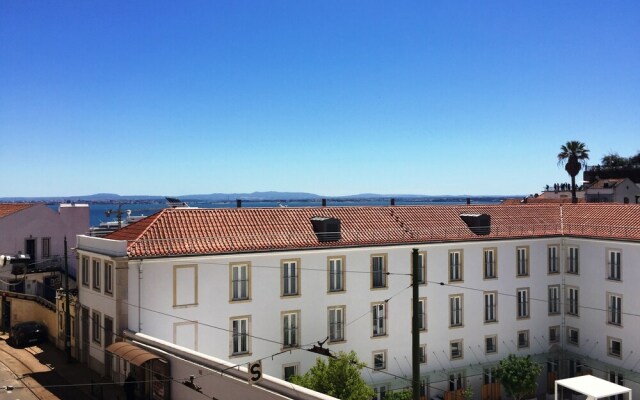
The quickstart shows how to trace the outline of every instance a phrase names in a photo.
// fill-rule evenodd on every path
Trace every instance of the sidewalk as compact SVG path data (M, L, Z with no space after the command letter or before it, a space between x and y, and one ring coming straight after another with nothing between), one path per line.
M41 399L52 400L56 399L67 400L82 399L107 400L125 400L122 384L110 382L91 370L87 366L74 361L68 364L65 352L60 350L50 343L44 343L22 349L10 346L6 341L8 335L0 333L0 386L11 385L17 388L10 395L4 390L0 390L0 400L9 399L18 399L28 400Z

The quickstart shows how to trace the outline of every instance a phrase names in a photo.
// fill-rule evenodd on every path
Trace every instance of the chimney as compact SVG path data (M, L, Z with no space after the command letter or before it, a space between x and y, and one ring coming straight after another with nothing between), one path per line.
M313 227L314 232L317 237L319 242L328 242L339 241L341 238L341 227L340 220L336 218L326 217L321 217L320 216L311 218L311 222Z
M471 200L470 197L467 197L466 200L466 204L469 205L471 204Z
M326 207L327 205L327 200L328 199L324 198L322 200L322 207Z
M395 199L393 198L390 199L390 204L391 206L395 206Z
M241 199L237 199L236 202L236 206L237 208L241 208L242 206L242 201Z

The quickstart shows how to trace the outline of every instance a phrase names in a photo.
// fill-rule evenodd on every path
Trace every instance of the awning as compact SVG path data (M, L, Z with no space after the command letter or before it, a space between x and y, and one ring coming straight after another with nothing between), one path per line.
M118 356L137 366L140 366L146 362L153 359L160 359L162 358L130 343L126 342L117 342L110 345L106 348L106 351Z

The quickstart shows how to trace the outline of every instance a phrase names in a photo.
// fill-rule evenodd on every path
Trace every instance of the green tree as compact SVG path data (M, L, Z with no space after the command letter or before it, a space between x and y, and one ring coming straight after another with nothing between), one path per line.
M602 157L601 161L601 165L606 168L621 167L626 165L629 163L629 159L621 156L617 153L610 153Z
M314 366L302 376L292 376L291 382L334 397L345 400L370 400L374 394L373 390L365 383L360 374L360 370L366 365L359 361L355 352L353 350L349 353L340 352L336 358L329 358L327 363L322 358L318 357Z
M561 146L561 151L558 155L558 164L563 165L564 163L566 172L571 176L572 190L572 203L577 203L575 178L578 174L583 166L589 158L589 151L584 143L579 141L570 141Z
M412 400L413 396L412 392L408 390L402 390L400 391L393 391L387 392L384 398L386 400Z
M508 357L501 360L496 370L496 375L502 385L510 396L515 400L521 400L533 394L537 386L537 381L542 369L541 365L532 361L530 356L520 357L510 354Z

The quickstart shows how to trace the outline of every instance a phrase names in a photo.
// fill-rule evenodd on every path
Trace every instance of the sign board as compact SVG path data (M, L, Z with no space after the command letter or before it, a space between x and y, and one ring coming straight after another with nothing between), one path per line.
M262 370L262 366L261 361L255 361L257 362L252 362L248 364L248 382L249 384L253 384L257 383L261 381L263 377Z

